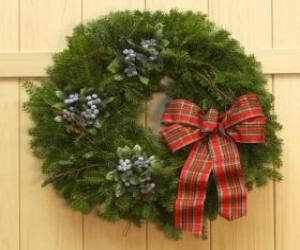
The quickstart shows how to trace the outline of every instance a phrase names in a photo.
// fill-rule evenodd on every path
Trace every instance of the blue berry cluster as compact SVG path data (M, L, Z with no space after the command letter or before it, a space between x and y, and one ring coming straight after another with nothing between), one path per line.
M127 77L133 77L137 75L138 75L138 68L142 68L147 64L155 62L159 57L159 53L157 40L152 38L153 39L143 39L140 43L140 44L137 48L139 52L133 49L127 49L127 48L123 50L123 54L125 62L127 65L124 71Z
M157 40L155 39L145 39L147 40L143 40L141 41L141 45L144 49L145 48L153 47L157 45Z
M92 126L95 122L99 114L99 109L101 104L101 100L97 94L93 93L84 97L80 97L79 93L75 92L68 95L68 97L64 99L64 107L59 115L55 117L56 122L60 122L64 120L71 123L76 123L83 127Z
M115 169L111 171L107 174L107 179L113 180L116 182L115 189L115 193L116 197L120 197L126 193L130 193L133 197L137 197L143 194L146 194L152 191L156 186L152 179L151 174L152 168L156 161L154 156L147 157L141 150L140 146L136 145L131 151L128 147L123 148L125 152L130 152L126 158L126 153L122 155L118 162Z

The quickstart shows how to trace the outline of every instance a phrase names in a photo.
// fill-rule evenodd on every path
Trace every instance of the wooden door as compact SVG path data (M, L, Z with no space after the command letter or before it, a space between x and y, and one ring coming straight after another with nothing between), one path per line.
M223 250L298 250L300 215L300 199L298 186L300 175L300 153L299 149L300 135L300 101L300 1L295 0L114 0L0 0L0 172L0 250L7 250L136 250L171 250L182 249ZM110 224L97 218L94 214L84 216L69 209L61 198L49 187L42 189L40 185L43 179L39 167L40 162L32 156L29 146L29 138L27 132L32 123L22 109L22 103L27 98L21 86L22 82L29 79L39 82L45 75L45 67L51 63L51 54L65 47L65 36L71 33L72 27L78 23L106 14L110 11L126 9L153 10L167 10L171 8L199 11L207 14L209 18L228 30L239 40L249 53L254 53L261 62L269 83L268 87L275 97L275 111L284 127L280 134L284 140L283 169L284 182L275 184L271 182L266 187L254 190L249 196L249 216L230 223L221 218L209 224L209 236L206 241L198 240L189 234L184 234L183 241L169 241L149 223L139 228L132 227L126 236L124 236L125 223ZM165 97L158 93L148 105L146 125L158 129L158 118L155 112Z

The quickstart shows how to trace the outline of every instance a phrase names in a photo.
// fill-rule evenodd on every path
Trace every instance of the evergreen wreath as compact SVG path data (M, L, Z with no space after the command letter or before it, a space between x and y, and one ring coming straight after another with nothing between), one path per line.
M179 175L189 152L187 147L171 155L161 137L136 122L138 118L145 109L145 103L157 92L165 92L171 99L185 99L193 102L206 112L212 107L224 112L236 98L249 92L255 93L259 97L267 122L265 143L255 144L238 144L242 165L247 187L251 189L254 184L261 186L267 183L268 179L281 180L278 170L281 164L281 140L274 134L281 128L273 112L273 97L264 88L266 81L258 63L253 56L247 56L236 40L232 39L227 31L217 28L200 13L172 11L168 13L158 12L123 11L112 13L100 19L76 26L72 36L68 38L68 48L54 56L54 65L48 69L49 78L43 81L43 85L35 86L29 82L24 85L30 97L24 108L30 113L35 125L30 131L32 138L31 145L35 155L43 160L42 171L48 176L43 185L52 184L59 193L73 209L88 213L96 206L100 217L113 221L124 219L139 225L145 220L153 222L169 237L178 238L181 232L174 227L174 203L176 199ZM214 219L218 212L218 196L214 178L210 178L205 205L205 218Z

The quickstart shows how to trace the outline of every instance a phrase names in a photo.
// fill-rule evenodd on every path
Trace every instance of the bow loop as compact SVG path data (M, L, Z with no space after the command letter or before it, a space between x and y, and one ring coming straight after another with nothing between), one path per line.
M167 105L167 106L162 116L162 120L161 123L165 125L168 125L176 123L193 127L200 128L201 126L201 120L202 112L200 108L195 104L192 102L185 100L181 99L177 99L172 101Z

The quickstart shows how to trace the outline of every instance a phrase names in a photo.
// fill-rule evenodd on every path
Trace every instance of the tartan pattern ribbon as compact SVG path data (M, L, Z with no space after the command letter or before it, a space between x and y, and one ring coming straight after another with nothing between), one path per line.
M239 152L236 143L261 143L265 141L265 133L266 119L258 98L255 94L249 93L239 97L233 104L231 108L223 115L216 109L210 109L205 115L195 103L182 99L177 99L173 100L167 105L162 117L162 124L167 125L160 133L171 151L174 152L186 146L191 145L191 150L181 172L178 187L178 193L175 205L175 226L184 230L193 232L195 234L202 234L204 219L204 206L207 185L210 174L213 174L217 184L219 207L219 214L223 217L230 220L244 216L246 213L246 202L247 190L240 162Z

